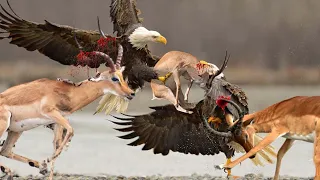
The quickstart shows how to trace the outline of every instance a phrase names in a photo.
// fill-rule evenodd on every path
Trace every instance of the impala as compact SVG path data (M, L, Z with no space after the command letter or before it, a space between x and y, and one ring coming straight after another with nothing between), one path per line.
M13 153L12 148L23 132L42 125L54 124L61 128L56 128L55 132L55 145L60 144L55 149L52 157L47 161L51 163L51 170L50 179L53 175L53 163L60 154L66 144L70 141L74 134L74 130L65 117L84 107L98 98L103 95L109 93L131 100L135 94L128 86L122 75L123 68L120 67L122 52L119 52L116 66L108 55L101 52L94 51L89 53L85 53L84 58L92 59L95 58L103 59L108 65L107 70L96 75L96 76L75 84L61 79L57 80L41 79L12 87L0 94L0 137L8 130L8 136L0 152L2 156L26 163L33 167L39 168L41 174L47 173L47 165L45 161L42 163ZM12 177L11 170L4 165L0 164L1 171L5 173L8 177ZM61 131L63 127L66 131L66 135L61 139ZM61 142L56 143L60 138ZM122 50L120 46L119 51Z
M245 115L242 121L242 125L249 141L252 143L255 133L269 133L257 145L244 155L229 164L224 166L225 169L231 169L246 159L252 156L275 141L275 140L280 137L287 138L279 150L277 156L276 170L273 179L278 180L282 158L291 147L295 140L299 140L309 142L314 144L314 162L316 170L315 179L320 180L320 106L320 96L297 96L282 101L268 107L263 110L247 115Z
M184 95L184 101L188 103L188 96L193 83L194 82L199 83L203 82L202 76L206 74L211 75L217 72L218 68L213 64L208 63L205 61L200 61L194 56L188 53L179 51L170 51L163 56L156 64L153 69L160 73L166 73L163 79L156 80L152 80L150 85L152 89L153 95L153 99L167 99L170 103L174 104L177 110L182 112L191 114L193 112L185 109L182 104L186 104L181 102L180 103L179 93L181 93L181 87L180 76L183 76L188 82L188 87ZM170 87L163 84L172 74L175 83L175 87ZM175 88L175 93L171 91ZM161 83L157 82L160 80L163 82Z

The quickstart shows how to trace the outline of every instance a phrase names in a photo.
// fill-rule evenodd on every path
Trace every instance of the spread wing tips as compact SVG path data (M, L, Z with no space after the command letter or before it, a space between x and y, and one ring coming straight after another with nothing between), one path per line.
M132 125L132 122L128 121L130 122L123 122L109 121L111 122L118 125Z
M129 118L124 118L112 115L109 115L118 120L125 121L131 121L135 118L129 116Z
M131 133L121 136L118 136L118 138L125 139L132 139L136 137L138 137L138 136L135 132L131 132Z
M11 7L9 2L7 0L8 5L10 9L14 15L13 15L10 13L0 4L0 9L1 7L2 13L0 10L0 24L2 29L7 30L11 24L18 23L22 21L23 21L23 19L19 19L21 18L15 13Z

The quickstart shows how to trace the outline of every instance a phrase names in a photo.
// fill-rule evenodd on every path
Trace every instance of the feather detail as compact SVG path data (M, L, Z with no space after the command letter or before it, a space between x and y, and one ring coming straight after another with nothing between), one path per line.
M257 166L260 165L260 166L264 166L264 164L260 159L260 157L264 159L266 161L271 164L275 163L274 162L270 157L269 155L273 156L271 157L276 157L277 155L273 150L274 148L270 145L260 151L256 154L255 158L251 159L253 163ZM256 146L262 139L262 138L255 134L254 135L253 146Z
M105 110L105 114L108 115L114 110L116 110L117 113L123 113L127 111L128 107L129 101L125 99L115 95L111 94L105 94L101 99L97 108L96 107L96 112L93 114L96 114L101 112L104 110Z

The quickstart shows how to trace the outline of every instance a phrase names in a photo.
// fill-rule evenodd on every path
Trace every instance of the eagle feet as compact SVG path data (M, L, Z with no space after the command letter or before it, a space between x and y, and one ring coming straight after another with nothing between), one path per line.
M227 159L227 162L225 164L217 165L213 166L216 167L214 168L220 170L224 170L225 173L227 173L227 178L230 179L237 179L241 177L239 176L235 176L231 174L231 169L232 168L228 167L231 162L231 159Z
M167 79L172 75L172 72L167 73L165 76L159 76L158 79L159 80L164 84L165 84Z
M210 118L209 116L208 123L213 123L214 124L214 128L218 128L219 126L222 122L222 120L220 118L211 116Z

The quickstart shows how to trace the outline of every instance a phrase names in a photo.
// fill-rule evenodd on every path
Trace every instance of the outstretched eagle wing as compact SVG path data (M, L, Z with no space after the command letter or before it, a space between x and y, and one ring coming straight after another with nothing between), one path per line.
M84 51L90 51L97 50L97 41L99 40L100 36L99 32L95 31L88 31L75 28L68 26L64 26L51 23L47 21L43 24L34 23L23 19L16 15L16 14L11 8L9 4L9 6L13 13L9 13L1 4L2 13L0 10L0 29L5 30L2 34L6 33L10 34L6 37L0 37L0 39L6 38L11 39L10 43L24 48L29 51L33 51L37 50L41 53L55 61L65 65L78 65L76 57L79 54L80 50L76 42L75 37L79 43L83 48ZM111 50L114 47L110 47Z
M139 26L141 26L141 19L137 16L140 14L140 10L137 9L136 4L136 0L112 0L111 3L110 10L110 14L114 27L114 32L117 32L117 35L120 36L129 33L133 30Z
M173 105L168 105L150 108L155 110L155 111L145 115L133 116L130 118L124 118L114 117L122 122L112 122L122 126L127 125L130 127L115 129L122 132L128 132L130 133L119 137L123 139L132 139L138 137L138 139L127 145L136 146L144 144L143 150L149 150L153 148L154 154L158 154L167 155L170 150L174 152L188 153L198 155L200 154L205 155L212 155L217 154L220 152L229 152L233 153L233 150L225 143L228 139L208 133L206 129L203 123L202 123L200 115L203 102L201 101L196 106L193 114L187 114L177 111Z

